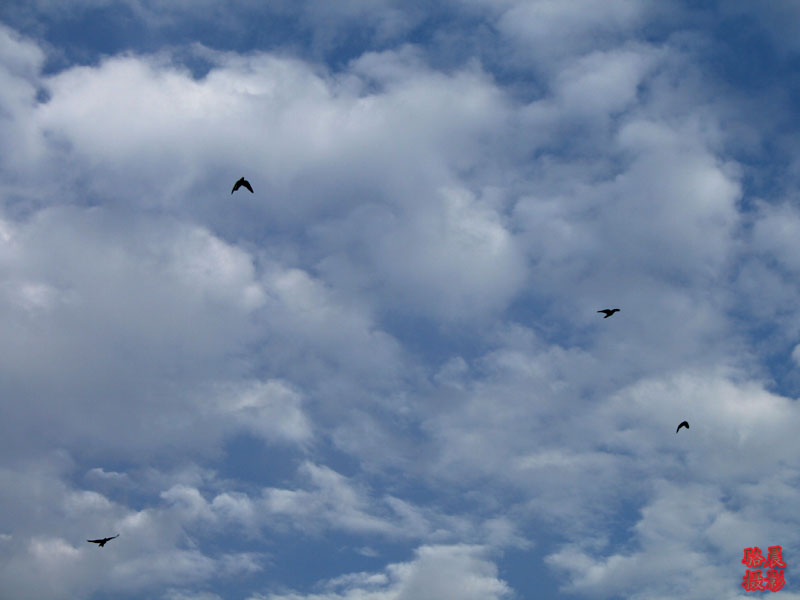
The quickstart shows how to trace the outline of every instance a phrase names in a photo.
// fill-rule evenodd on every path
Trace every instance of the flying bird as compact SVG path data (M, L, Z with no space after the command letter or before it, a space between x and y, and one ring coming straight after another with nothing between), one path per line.
M98 544L99 547L103 547L106 543L115 538L119 537L119 533L116 536L99 539L91 540L87 540L87 542L94 543Z
M603 318L608 318L614 314L615 312L619 312L621 310L617 308L613 309L605 309L597 311L599 313L604 313L605 317Z
M684 422L681 422L676 430L676 435L680 429L685 426L688 430L690 428L689 423L686 421L682 421Z
M231 194L232 194L236 191L243 186L247 189L253 194L253 190L250 183L242 176L234 185Z

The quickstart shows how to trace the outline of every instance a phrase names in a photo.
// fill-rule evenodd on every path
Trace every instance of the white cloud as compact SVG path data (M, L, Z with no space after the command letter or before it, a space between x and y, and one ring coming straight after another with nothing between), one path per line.
M766 545L796 543L795 536L786 537L776 530L764 529L767 519L759 516L757 510L747 510L747 515L740 518L722 502L720 491L712 486L661 482L655 482L655 499L642 510L641 520L635 525L632 550L600 556L584 550L579 544L567 546L547 557L547 563L557 570L568 574L569 578L563 587L563 591L594 597L614 597L623 594L642 599L674 597L676 593L687 598L732 597L738 591L746 568L741 562L744 548L756 545L766 550ZM713 554L709 542L720 544Z
M123 483L129 480L128 474L112 471L106 471L100 467L96 467L91 469L87 472L86 477L90 479L95 479L101 481L107 481L115 483Z
M416 551L414 561L390 564L384 573L357 573L337 578L326 583L324 587L329 589L321 593L303 594L298 593L257 595L249 600L354 600L358 599L373 600L497 600L510 597L511 590L502 579L498 578L497 567L487 559L484 549L477 546L455 545L451 546L422 546Z
M657 63L658 54L652 47L634 47L630 48L616 49L604 52L595 52L581 57L558 73L555 79L554 86L559 108L576 116L591 115L595 117L620 113L636 102L639 87L649 70Z
M563 65L561 61L593 50L616 46L653 15L655 5L651 2L638 2L631 0L614 0L598 5L588 0L569 3L563 3L556 0L536 0L532 2L517 1L505 3L498 16L497 25L500 31L518 46L526 55L515 60L548 72L553 72Z
M307 462L300 465L299 474L307 489L264 488L260 496L251 496L243 493L226 491L218 494L208 501L197 487L183 484L176 485L160 494L168 504L171 512L181 521L196 521L223 526L237 524L246 529L273 527L280 530L297 529L314 535L329 528L356 533L386 535L392 537L421 536L429 529L428 523L414 508L396 500L388 499L385 504L371 499L367 492L333 470Z
M253 586L274 600L506 598L512 590L498 575L499 549L551 548L549 565L567 590L582 596L671 597L670 581L685 572L703 583L681 597L730 597L738 592L740 546L778 542L797 549L793 513L797 412L793 400L769 387L772 350L797 358L795 211L791 175L775 186L782 191L745 213L751 167L732 161L729 147L768 137L737 101L721 95L698 51L713 40L698 29L644 39L639 28L670 9L624 0L603 3L474 2L433 36L435 49L407 44L407 34L429 14L391 2L283 5L275 11L308 17L315 53L344 43L357 23L370 41L335 69L281 53L217 51L203 46L114 56L44 76L42 48L5 27L0 32L0 141L0 202L0 395L9 399L0 428L3 579L18 597L87 598L100 589L166 593L167 600L224 598L225 577L260 576ZM349 548L365 561L388 555L384 544L424 544L412 560L365 572L354 566L310 591L291 592L251 549L283 537L293 550L320 540ZM225 445L242 434L300 466L293 478L277 471L247 477L250 460ZM461 49L473 60L448 62L446 35L477 18L495 48ZM139 17L167 28L188 8L137 1ZM780 328L774 339L756 339L735 318ZM211 0L202 6L228 29L239 19ZM209 63L209 73L197 78L180 65L180 54ZM98 552L85 538L119 532L122 536ZM241 174L254 183L256 194L228 192ZM599 319L597 308L622 307L612 320ZM684 418L692 429L673 433Z
M346 477L329 468L306 461L298 467L296 487L264 487L256 494L225 489L219 493L222 482L212 481L199 482L199 486L181 483L161 492L160 497L165 503L164 511L176 521L212 531L235 531L254 539L263 539L272 533L309 536L313 540L339 532L349 535L372 536L377 540L403 542L411 540L435 542L451 542L455 540L467 540L473 543L488 543L497 548L530 546L514 523L504 516L473 519L447 514L436 506L419 505L388 494L378 496L358 478Z
M360 212L349 214L355 198L348 190L387 188L402 220L382 242L371 271L390 298L407 289L413 302L435 315L451 314L441 306L449 301L457 307L452 314L468 316L502 306L520 285L525 268L496 206L453 184L448 168L471 168L480 161L475 135L499 139L493 129L503 125L508 113L503 96L487 76L474 66L446 77L420 63L412 50L367 54L353 63L346 77L322 76L297 60L258 55L244 59L228 54L208 53L217 66L200 81L158 56L109 58L96 67L73 67L47 79L51 99L35 111L33 118L47 138L67 146L91 173L91 194L141 206L189 208L180 197L192 193L192 203L215 213L223 188L211 180L246 173L259 191L259 199L235 197L267 219L297 220L339 206L348 221ZM308 187L308 183L336 178L326 199ZM355 229L365 248L375 243L374 232ZM255 307L261 300L258 288L250 288L244 301ZM364 168L342 178L341 166L361 164ZM327 235L319 242L333 242L324 222L313 231ZM410 247L419 251L400 260L398 254ZM321 264L330 265L337 254L335 247ZM372 84L380 86L380 93L367 93ZM353 256L348 256L344 265L350 269ZM373 178L378 171L390 178ZM405 308L413 306L401 297Z
M62 444L73 445L90 435L98 451L105 444L154 449L178 436L204 444L225 432L225 421L208 420L222 415L241 427L258 428L265 434L285 437L294 441L309 435L300 407L276 400L262 408L262 426L253 420L241 421L241 411L221 406L212 411L196 411L188 418L204 428L193 433L179 424L181 411L239 370L234 357L258 336L252 331L252 314L263 305L265 296L249 255L200 228L161 224L153 220L127 224L125 233L119 220L109 212L56 208L40 212L31 222L17 227L2 269L5 284L0 296L0 320L6 325L6 340L18 340L0 349L0 368L13 375L16 396L28 399L9 415L8 424L20 433L33 414L24 407L39 406L54 417L51 425L39 424ZM11 433L4 443L26 445L31 441ZM90 423L79 412L88 410L95 416ZM182 380L188 385L176 392L175 383ZM280 416L270 424L263 419ZM126 380L128 389L117 389Z
M389 232L376 231L371 247L375 248L377 281L383 280L399 311L415 312L421 310L440 320L462 319L489 314L494 310L502 310L520 289L526 277L526 266L522 254L496 211L464 190L444 189L439 194L441 206L438 210L417 211L406 217L408 224Z
M301 442L309 440L312 434L310 424L302 409L300 396L286 384L278 381L256 382L237 392L232 392L233 398L222 400L221 413L230 413L243 429L249 429L267 439L281 439L293 442Z
M4 582L4 591L18 597L35 597L45 599L87 598L98 592L114 593L158 589L167 586L197 585L209 581L254 574L264 568L264 556L253 552L217 552L209 554L198 548L187 537L186 526L197 520L203 505L196 490L185 485L177 485L161 494L165 502L142 510L135 510L94 491L73 487L67 478L72 465L59 456L25 465L18 470L3 468L0 472L4 520L12 533L5 534L0 545L0 575ZM116 534L120 535L101 549L85 540ZM28 510L32 501L36 503L37 511ZM202 531L195 530L192 535L202 535Z

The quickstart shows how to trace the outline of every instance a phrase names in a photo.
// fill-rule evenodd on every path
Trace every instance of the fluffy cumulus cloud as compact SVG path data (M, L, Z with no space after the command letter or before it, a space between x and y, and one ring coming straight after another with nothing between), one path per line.
M606 3L502 0L424 4L392 1L186 3L43 1L0 6L0 587L8 597L40 599L150 597L168 600L387 600L539 598L743 598L742 548L781 545L788 565L800 548L796 518L800 339L796 133L793 8L779 1L755 14L746 2L696 6L615 0ZM244 175L256 192L229 190ZM119 534L102 549L85 541ZM622 311L605 320L595 311L618 306ZM758 70L758 90L746 82Z
M423 546L416 551L414 561L390 564L383 573L352 573L324 582L322 593L307 594L285 593L253 596L250 600L341 600L362 598L372 600L409 600L413 598L424 600L442 599L497 600L510 597L510 588L497 575L497 567L485 557L485 550L478 546L457 545L453 546Z
M409 506L405 512L402 501L388 497L382 512L390 512L389 518L380 516L381 508L377 502L370 500L365 491L357 489L343 476L330 469L306 462L301 465L299 474L308 489L265 488L255 497L242 493L224 491L207 500L197 488L180 483L161 493L161 498L184 520L200 520L245 528L274 527L281 529L297 528L308 531L331 528L354 532L369 532L398 537L419 534L418 528L427 526L425 520ZM283 519L279 524L275 519L278 515Z
M56 598L88 597L100 589L112 594L143 593L154 588L203 583L213 577L233 577L255 572L263 569L263 557L247 552L217 553L211 556L185 542L186 535L169 506L161 505L136 511L95 491L76 489L64 481L65 475L75 466L62 455L51 459L24 464L24 470L16 471L4 468L1 474L4 506L8 508L4 522L9 531L2 540L4 593L14 597L27 598L41 597ZM115 539L102 549L83 540L117 534L128 543L114 546ZM34 501L42 511L34 514L25 507Z

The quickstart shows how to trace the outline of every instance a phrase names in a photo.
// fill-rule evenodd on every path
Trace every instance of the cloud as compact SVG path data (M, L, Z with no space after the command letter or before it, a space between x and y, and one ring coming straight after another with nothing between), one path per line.
M651 2L635 2L628 0L615 0L600 7L588 2L565 4L552 0L538 0L534 2L506 2L498 12L496 25L500 31L526 54L525 62L547 72L552 72L562 65L562 60L591 51L617 45L639 27L649 20L655 9Z
M256 595L249 600L340 600L362 598L373 600L409 600L413 598L420 600L476 599L486 600L510 597L510 590L505 582L499 579L496 566L486 558L484 549L477 546L454 545L450 546L421 546L415 553L415 558L410 562L390 564L383 573L356 573L340 577L325 583L323 587L327 589L321 593L304 594L300 593Z
M67 478L72 465L63 455L25 465L18 470L3 468L0 472L5 519L12 532L0 541L1 569L5 591L18 597L61 598L87 598L98 592L116 593L201 583L213 579L241 576L257 572L263 568L263 556L250 552L214 553L210 555L196 548L188 547L183 525L190 520L185 514L176 522L176 512L158 505L138 511L95 491L73 487ZM101 549L85 540L117 533L121 536ZM40 509L33 515L26 507L34 500Z
M421 537L431 532L431 525L420 510L396 498L373 499L368 492L356 483L329 468L316 465L305 461L299 468L298 475L304 485L296 489L270 487L262 489L260 495L254 496L239 492L225 491L207 501L196 487L180 484L160 493L181 520L209 522L220 526L237 525L245 530L273 528L283 531L293 528L314 536L331 529L360 534L386 536L392 538Z
M26 116L36 104L36 96L41 87L39 77L45 58L44 52L34 43L0 22L0 86L4 90L0 96L0 132L6 140L13 140L15 152L3 152L0 156L0 166L7 175L11 172L21 170L23 175L29 175L26 165L42 151L42 145L33 122ZM4 182L3 188L13 185L14 179Z
M181 590L170 590L163 596L165 600L222 600L222 598L216 594L208 592L196 592Z
M242 391L234 401L226 401L221 411L230 411L243 428L250 429L266 439L284 439L291 442L301 442L309 439L312 434L309 422L301 407L299 395L286 385L276 381L267 382L258 382Z
M657 481L654 501L642 509L641 520L635 525L633 550L601 556L585 551L576 545L563 548L545 559L552 567L568 575L569 579L562 591L607 599L623 594L636 598L672 598L676 593L688 598L706 598L710 596L732 597L739 588L745 567L740 563L744 548L760 544L765 550L780 533L762 529L766 522L753 511L747 510L747 516L737 515L722 503L718 489L705 485L681 485ZM712 554L709 547L709 541L720 546Z
M252 331L252 316L264 305L266 296L248 253L217 238L202 228L153 221L127 222L127 234L117 216L101 209L87 212L67 207L43 210L27 224L14 227L2 268L6 282L0 301L0 320L6 324L8 337L18 341L0 351L0 366L13 377L15 393L28 399L27 406L39 406L50 413L50 425L41 421L37 428L70 447L91 436L97 450L109 444L156 451L161 443L174 443L177 435L204 445L235 427L252 429L266 437L298 441L308 438L309 426L296 397L281 395L280 384L271 381L232 385L227 382L240 372L236 357L257 338ZM204 428L194 433L181 425L180 415L190 403L199 407L188 420ZM35 415L19 404L7 422L23 423ZM10 432L3 443L27 445L25 438ZM82 409L95 414L91 424L79 415ZM189 384L175 393L177 381ZM224 400L218 396L225 387L230 390ZM128 390L118 389L123 381L130 382ZM162 426L153 426L157 414Z
M726 93L725 69L711 64L720 31L709 31L698 14L620 0L602 5L476 1L429 11L392 2L271 5L297 40L223 45L214 36L265 13L244 2L223 16L214 0L197 7L198 43L141 41L132 50L44 71L46 47L5 28L0 31L0 139L15 141L0 148L0 392L8 401L1 423L0 547L13 593L41 598L87 598L104 588L203 600L262 590L263 599L507 598L539 583L517 580L503 549L546 555L551 584L583 597L670 597L670 581L687 572L701 585L680 587L683 597L729 597L738 592L740 548L777 542L793 552L796 410L780 374L797 344L794 174L789 165L754 199L752 181L773 178L741 152L753 142L776 164L792 155L790 134L771 137L782 117ZM168 32L189 9L153 1L129 4L138 18ZM315 548L334 548L337 558L296 575L286 564ZM103 532L122 536L99 552L83 540ZM230 185L245 174L257 192L230 196ZM623 312L605 321L595 311L620 306ZM692 430L673 433L684 418ZM258 551L281 543L280 554Z
M791 33L800 20L800 10L792 1L782 0L772 3L764 10L753 10L753 6L741 0L735 0L720 6L720 10L727 18L740 20L744 19L751 20L762 33L767 35L779 52L793 55L800 49L795 38Z
M375 284L382 286L396 311L415 313L442 320L462 320L489 314L494 310L502 310L520 289L525 279L525 264L522 254L504 224L504 220L488 202L479 200L465 189L443 189L432 199L433 207L408 212L396 219L387 215L369 215L366 211L356 217L358 224L347 225L367 233L362 242L364 250L371 248ZM332 268L325 269L332 277L338 277L341 263L328 261Z
M245 172L259 190L259 199L244 198L245 206L267 220L293 224L314 214L336 212L311 229L319 266L328 278L362 287L368 275L385 298L394 299L397 310L418 312L438 318L479 316L507 304L525 280L523 258L508 231L508 224L495 200L454 184L448 170L472 168L479 163L474 135L498 136L491 129L503 126L508 114L502 94L486 75L474 66L446 77L424 65L409 48L361 56L344 77L322 76L300 61L259 54L245 59L227 53L205 53L216 65L203 79L195 79L165 55L114 57L92 67L73 67L46 79L50 99L31 114L40 133L55 148L66 147L84 165L85 175L60 170L67 179L88 178L90 197L171 210L186 210L185 194L195 195L192 203L213 215L220 212L216 201L211 205L211 176ZM360 190L389 195L390 213L373 212L371 200L354 202ZM324 202L313 186L334 177ZM370 271L357 275L355 265L367 258ZM341 229L358 236L342 247ZM348 174L347 164L361 164L364 169ZM250 290L249 302L259 302L257 290ZM371 177L370 173L388 174L389 180ZM380 93L368 93L376 85ZM375 245L378 253L366 253Z

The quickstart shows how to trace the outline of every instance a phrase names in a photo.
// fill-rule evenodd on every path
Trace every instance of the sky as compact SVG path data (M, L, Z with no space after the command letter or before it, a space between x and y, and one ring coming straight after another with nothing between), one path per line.
M0 597L18 600L328 600L745 599L743 549L782 546L786 584L777 597L800 600L800 407L800 8L796 2L612 0L336 0L5 0L0 8ZM255 191L229 192L243 175ZM120 534L102 549L85 541ZM596 311L621 308L608 320Z

